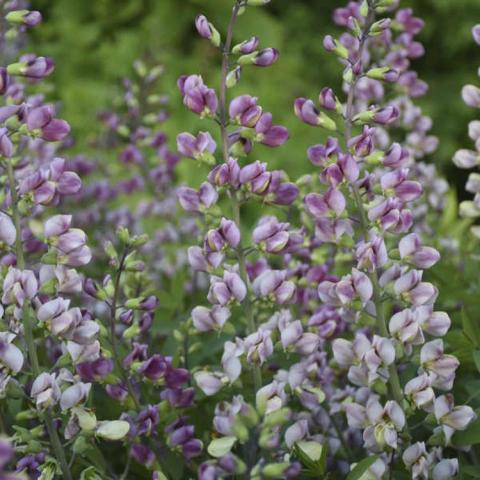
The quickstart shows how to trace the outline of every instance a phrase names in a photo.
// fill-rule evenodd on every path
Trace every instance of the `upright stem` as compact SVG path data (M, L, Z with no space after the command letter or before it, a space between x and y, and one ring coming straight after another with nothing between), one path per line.
M245 312L247 319L247 329L250 334L256 331L257 329L252 306L248 293L244 301ZM237 249L237 253L239 264L239 273L246 286L248 286L248 276L246 270L245 257L241 241ZM253 370L253 378L255 393L262 387L262 375L260 367L254 363ZM240 205L238 200L235 195L232 195L232 202L234 213L234 220L237 225L240 226Z
M224 162L227 162L229 157L228 146L228 136L227 127L228 123L227 108L227 87L226 82L229 64L229 58L232 45L234 27L241 7L241 0L236 0L229 23L225 42L222 49L222 59L221 76L219 105L220 111L220 124L223 156ZM245 312L247 319L247 327L248 333L252 333L256 331L256 326L251 302L248 293L244 303ZM239 265L239 274L246 286L248 286L248 277L245 262L245 257L241 241L237 249L237 254ZM241 224L240 202L233 191L231 197L234 220L239 228ZM255 393L262 387L262 378L261 371L258 365L254 365L253 370L253 378Z
M136 409L140 410L141 407L129 378L128 374L123 367L120 360L115 329L116 323L116 316L121 277L124 270L125 261L128 254L128 248L125 248L120 260L119 266L116 273L114 284L114 289L112 301L110 308L110 342L112 346L113 354L113 358L117 368L121 375L126 385L128 391L134 402Z
M373 301L375 305L377 327L382 336L388 337L388 332L383 303L382 298L382 291L379 283L377 271L373 271L369 276L373 287ZM359 76L355 75L349 86L345 118L345 141L348 145L351 135L353 118L354 96L355 89ZM353 196L360 218L360 225L364 238L367 239L369 228L369 222L367 216L358 187L354 182L351 185ZM401 407L403 399L403 394L395 362L389 366L390 386L393 397ZM360 41L358 58L362 58L364 50L370 29L375 19L375 11L369 0L369 10Z
M18 198L12 165L10 159L5 160L12 201L12 216L16 231L15 249L17 266L20 270L24 270L26 265L21 238L21 221L20 213L18 209ZM66 480L72 480L72 478L64 450L59 438L53 419L49 410L46 410L42 415L45 422L55 456L60 465L63 476ZM30 314L31 312L29 303L26 301L23 306L22 310L23 314L24 334L27 345L29 360L35 377L39 376L41 372L35 343L33 333L33 327Z
M241 7L241 1L236 0L228 26L226 39L222 49L222 60L221 73L220 94L219 102L220 114L220 124L224 161L228 162L228 137L227 130L228 120L226 104L227 102L227 87L226 83L229 65L229 58L232 45L234 27Z

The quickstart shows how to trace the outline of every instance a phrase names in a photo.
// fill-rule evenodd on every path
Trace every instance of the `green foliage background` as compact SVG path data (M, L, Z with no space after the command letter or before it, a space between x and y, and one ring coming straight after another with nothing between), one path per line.
M211 85L218 85L218 55L208 42L201 41L195 33L193 22L196 13L203 12L223 32L232 1L224 0L32 0L32 6L44 12L44 25L33 33L35 52L53 56L57 62L57 68L52 80L63 105L63 116L72 124L78 150L85 150L89 138L96 130L95 116L99 109L108 107L119 90L119 79L130 74L132 61L143 54L163 63L167 67L163 85L165 93L171 94L172 119L167 128L172 142L177 132L196 127L196 119L182 108L175 82L179 74L200 72ZM292 139L282 149L257 151L261 159L283 167L294 177L309 168L304 151L308 145L322 139L318 129L305 128L293 117L292 104L296 96L316 96L322 86L338 84L340 69L334 57L325 54L322 45L323 34L336 31L330 19L333 9L346 3L342 0L273 0L267 8L252 8L239 20L235 40L240 41L253 34L259 35L263 46L276 46L281 52L281 60L271 69L245 69L241 84L234 93L250 92L259 97L262 105L273 112L275 120L289 126ZM434 120L434 131L441 139L441 147L431 160L441 167L451 182L463 188L464 176L449 162L453 152L462 145L469 145L466 135L467 123L474 113L462 104L459 93L463 84L475 81L477 68L480 63L480 52L471 39L470 29L480 18L480 2L476 0L402 0L402 6L412 6L417 14L426 20L426 28L420 37L427 49L427 55L416 62L415 67L430 85L430 92L421 104Z

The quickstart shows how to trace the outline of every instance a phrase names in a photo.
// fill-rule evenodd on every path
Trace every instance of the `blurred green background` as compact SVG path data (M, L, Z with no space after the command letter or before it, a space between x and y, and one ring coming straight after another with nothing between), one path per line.
M163 92L171 96L172 119L166 128L172 144L178 132L199 127L198 120L183 108L175 85L176 79L182 73L201 73L209 84L218 87L218 53L207 41L201 41L194 31L194 16L202 11L223 34L232 3L230 0L32 0L32 6L42 11L45 21L42 27L33 32L35 53L53 56L58 64L52 79L56 87L56 94L62 101L62 114L72 125L78 149L83 151L98 127L95 118L97 112L108 107L120 91L120 78L130 75L133 59L146 56L164 64L166 71L163 82ZM337 31L331 20L333 9L347 3L339 0L273 0L267 8L252 8L239 20L234 40L240 41L254 34L260 37L262 46L276 46L281 52L280 60L272 69L245 68L241 84L234 91L235 95L248 92L258 96L262 105L274 114L274 120L290 128L291 139L284 148L272 150L265 148L255 150L259 159L284 167L293 177L309 169L305 153L307 146L322 139L318 129L307 128L295 119L292 109L293 99L298 96L316 97L321 87L326 85L339 86L340 69L335 58L325 53L322 46L323 34ZM466 134L468 121L476 114L461 103L460 90L464 84L478 80L476 74L480 59L480 49L473 43L470 32L472 26L480 21L480 0L402 0L401 6L412 6L416 14L427 22L420 38L427 48L427 55L413 64L430 86L430 92L419 103L434 120L433 133L440 137L441 145L436 154L429 159L440 167L451 183L456 184L462 193L465 176L452 165L450 160L454 151L461 146L471 146Z

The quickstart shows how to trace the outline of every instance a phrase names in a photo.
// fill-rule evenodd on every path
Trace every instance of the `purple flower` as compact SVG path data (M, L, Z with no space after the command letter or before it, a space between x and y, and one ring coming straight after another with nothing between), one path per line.
M179 187L177 190L177 194L180 204L186 211L201 212L215 204L218 198L218 194L214 187L209 182L204 182L197 191L188 187Z
M38 288L38 283L34 273L29 270L22 271L15 268L10 268L4 280L2 302L7 305L12 304L16 304L22 307L26 299L31 300L36 296Z
M144 361L138 369L138 373L144 376L152 381L157 381L165 376L169 368L169 364L166 358L158 354L154 354L148 359Z
M223 275L223 279L216 277L211 277L211 283L207 298L211 304L219 304L220 306L224 306L232 302L236 302L240 303L245 299L247 292L245 284L238 274L234 272L225 271Z
M198 114L202 117L211 117L216 114L218 107L218 99L214 90L207 87L200 76L196 75L191 75L189 76L181 76L177 83L181 92L184 97L184 104L193 112Z
M279 53L277 49L273 48L266 48L259 51L244 55L237 60L240 65L251 64L256 66L265 67L271 66L273 64L277 61L279 57Z
M207 18L203 15L198 15L195 20L195 25L200 36L206 39L211 39L213 34L213 33Z
M79 374L82 381L89 382L98 382L102 380L113 371L113 360L101 357L96 360L92 362L86 362L78 364L76 366L77 373Z
M325 194L321 194L311 193L306 196L304 200L307 211L315 218L319 218L335 216L340 216L343 212L346 206L346 202L344 197L340 190L330 187Z
M257 49L259 44L259 40L257 36L252 36L252 37L246 40L235 46L231 51L235 54L239 53L240 54L249 54L253 52Z
M254 292L256 296L270 299L278 304L283 304L292 300L295 294L296 290L294 283L286 280L286 272L278 270L266 270L255 279L252 286Z
M54 63L52 59L48 57L36 56L33 54L28 54L21 57L18 63L8 65L7 72L11 75L18 75L27 77L33 79L41 79L51 74L54 69Z
M191 314L193 323L196 329L201 332L206 332L212 330L221 330L230 316L230 309L223 307L215 306L211 309L202 306L198 306L193 309Z
M480 24L476 24L472 29L472 34L475 41L479 46L480 44Z
M272 147L277 147L283 144L288 140L289 136L288 130L284 127L279 125L272 125L272 115L267 112L262 114L260 118L255 127L257 133L256 140L265 145Z
M40 133L41 138L47 141L58 141L63 139L70 133L70 126L64 120L53 118L53 112L51 107L47 106L42 106L40 107L34 108L28 112L26 123L30 131L34 132L38 130Z
M179 153L186 157L192 158L197 160L204 161L208 164L215 164L214 155L216 148L216 144L209 132L200 132L197 137L195 137L188 133L182 133L177 136L177 148Z
M5 128L0 128L0 152L3 156L8 157L8 158L12 156L13 152L13 145L8 135L8 130Z
M405 236L399 241L399 253L402 260L409 261L416 267L419 268L427 269L433 266L439 260L440 256L439 252L435 249L431 247L423 246L420 238L416 233L412 233Z
M257 99L248 95L243 95L233 99L230 104L229 109L229 115L232 121L244 127L255 127L262 114L262 108L256 104Z
M256 363L262 365L273 353L273 343L271 339L271 332L267 330L260 330L251 334L245 338L244 346L247 356L247 361L251 363Z
M136 443L131 446L130 452L130 456L135 459L135 461L143 465L147 468L151 467L155 461L155 454L150 448L142 444Z

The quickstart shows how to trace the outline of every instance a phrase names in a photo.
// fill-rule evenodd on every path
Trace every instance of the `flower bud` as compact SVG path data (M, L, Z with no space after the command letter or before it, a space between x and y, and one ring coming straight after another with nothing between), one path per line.
M459 469L458 459L443 459L438 462L434 467L432 473L432 480L449 480L453 479L457 476Z
M476 24L472 29L472 34L475 42L479 45L480 45L480 24Z
M126 436L130 429L130 425L127 421L119 420L115 420L113 421L108 421L98 422L98 424L95 432L96 436L108 440L120 440Z
M389 67L379 67L377 68L373 68L366 72L366 76L373 79L381 80L386 81L390 83L393 83L397 81L399 77L399 72Z
M239 81L241 77L242 66L237 66L231 71L227 74L226 80L226 84L227 88L231 88L235 86Z
M295 113L298 118L305 123L314 126L319 126L328 130L332 131L336 131L337 127L335 122L323 112L319 112L315 106L312 100L307 99L303 98L299 98L295 100L294 107Z
M473 168L479 164L480 164L480 156L478 152L470 150L465 149L461 149L456 152L453 158L453 162L458 168L469 169Z
M234 54L249 54L255 51L259 45L259 41L258 37L253 36L253 37L238 44L233 47L232 52Z
M14 11L10 11L5 17L8 22L13 24L24 25L28 27L34 27L38 25L42 21L42 17L40 12L36 11L22 10L18 10Z
M319 103L322 108L329 110L335 110L339 113L342 113L343 107L341 103L334 93L333 89L329 88L330 87L326 87L321 90L319 97Z
M247 55L240 56L237 62L241 65L246 65L251 64L256 66L265 67L271 66L273 64L278 60L279 54L278 50L274 48L266 48L257 52L253 52Z
M327 51L335 53L338 56L347 60L349 55L348 49L330 35L324 36L323 45Z
M20 62L8 65L7 70L8 74L15 76L24 76L33 79L40 79L49 75L54 71L54 63L52 59L47 57L38 57L32 54L29 55L26 55L20 58Z
M195 24L198 32L201 37L210 40L214 46L219 47L221 42L220 34L214 27L211 23L208 22L207 18L203 15L199 15L196 17Z
M475 108L480 108L480 90L477 86L471 85L465 85L462 90L462 97L466 105Z

